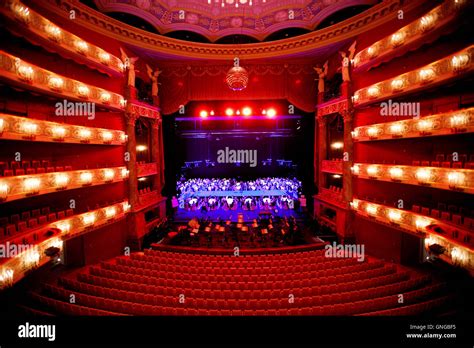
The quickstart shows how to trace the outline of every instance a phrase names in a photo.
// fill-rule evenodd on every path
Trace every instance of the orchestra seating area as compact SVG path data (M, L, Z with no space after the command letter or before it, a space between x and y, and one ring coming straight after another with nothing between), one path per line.
M55 283L44 284L40 290L31 293L31 312L39 311L52 314L101 315L157 315L224 316L329 315L410 315L443 310L452 301L452 295L445 284L385 262L371 258L360 263L356 258L325 258L325 249L279 254L260 254L240 256L197 254L151 250L115 258L87 268L80 272L64 276ZM75 304L70 303L71 295L75 295Z

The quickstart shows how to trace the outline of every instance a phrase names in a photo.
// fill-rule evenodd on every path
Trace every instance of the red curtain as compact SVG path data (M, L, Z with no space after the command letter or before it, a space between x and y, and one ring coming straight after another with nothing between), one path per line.
M162 68L163 72L160 76L160 101L163 114L171 114L179 110L180 105L185 105L190 101L235 100L246 100L285 99L298 108L306 112L315 112L317 93L316 75L310 65L280 64L267 65L242 65L249 73L248 87L241 91L233 91L226 85L225 76L232 65L206 66L168 66Z

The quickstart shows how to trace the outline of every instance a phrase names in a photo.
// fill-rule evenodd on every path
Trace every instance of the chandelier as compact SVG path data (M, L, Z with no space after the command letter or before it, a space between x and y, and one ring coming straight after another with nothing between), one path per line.
M226 76L226 82L229 88L234 91L240 91L246 88L249 80L248 73L243 67L237 66L233 66L228 72Z
M219 5L219 3L221 7L229 6L233 6L237 8L240 6L253 6L255 2L256 3L262 3L262 4L266 3L266 0L208 0L208 4L211 5Z

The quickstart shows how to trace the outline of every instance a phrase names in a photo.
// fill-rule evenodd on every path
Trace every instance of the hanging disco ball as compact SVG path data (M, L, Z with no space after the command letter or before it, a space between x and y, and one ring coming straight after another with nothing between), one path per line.
M243 68L239 66L233 66L228 72L226 76L226 80L228 87L234 91L240 91L246 88L248 83L249 78L248 77L248 72Z

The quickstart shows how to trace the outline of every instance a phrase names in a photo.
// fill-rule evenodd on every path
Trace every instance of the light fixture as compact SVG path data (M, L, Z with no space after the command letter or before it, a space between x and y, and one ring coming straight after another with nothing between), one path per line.
M56 228L60 229L62 233L69 233L71 226L71 224L69 222L63 221L64 222L60 222L55 225Z
M401 32L397 32L392 35L390 41L393 47L397 47L403 44L405 39L405 33L400 31Z
M24 134L24 138L29 139L33 139L36 135L38 131L38 125L34 123L30 122L22 122L20 128L21 132Z
M8 268L6 268L0 275L0 282L3 284L8 284L12 282L13 280L14 271Z
M39 263L41 256L40 258L40 253L38 252L36 248L32 249L28 249L23 257L25 264L29 266L33 265L37 265Z
M367 174L370 175L368 176L373 178L377 177L377 176L379 169L377 166L373 165L372 165L368 167L367 168Z
M390 126L390 131L392 135L392 137L402 137L404 129L404 128L403 124L399 123L395 123Z
M367 129L367 133L369 137L369 138L374 139L379 135L380 129L377 127L371 127Z
M354 201L350 202L350 205L352 209L357 210L358 210L359 206L359 201L357 200L352 200Z
M127 142L128 136L128 135L123 132L121 132L120 135L120 141L123 143Z
M86 98L86 100L89 96L90 91L88 87L84 85L80 85L78 86L77 87L77 92L78 96L82 98Z
M370 46L367 51L369 58L374 58L378 53L378 48L375 46Z
M392 180L395 181L400 181L403 175L403 171L401 168L397 167L393 167L389 169L389 173Z
M244 116L250 116L252 113L252 109L249 107L244 107L242 110L243 117Z
M115 176L115 171L111 169L105 169L103 172L104 181L109 182L113 181L113 180Z
M377 214L378 210L378 207L374 205L370 204L369 203L366 207L366 211L368 214L373 216Z
M380 94L380 89L376 86L371 86L367 91L369 97L372 98L377 98Z
M55 41L59 41L61 37L61 29L56 26L50 23L45 26L45 30L49 38Z
M57 190L62 190L66 189L69 181L69 177L67 174L61 173L60 174L56 174L54 177L54 185L55 185Z
M420 19L420 27L421 31L425 32L433 28L436 20L436 17L435 13L431 13L424 16Z
M463 263L470 258L466 252L457 247L453 247L451 251L451 257L453 262L458 263Z
M81 140L81 142L86 143L88 143L90 140L92 134L91 130L90 130L86 128L82 128L78 131L78 135Z
M417 123L418 129L422 135L427 135L431 134L430 130L431 131L433 126L433 122L430 120L421 120Z
M139 152L143 152L147 150L147 146L143 145L137 145L136 147L136 151Z
M111 142L113 139L113 133L109 131L103 131L101 134L102 138L105 144L106 143L111 143Z
M110 56L107 52L101 51L98 56L101 63L106 64L108 64L110 60Z
M453 129L458 132L466 130L466 128L468 121L468 117L464 114L457 114L450 117L450 124Z
M25 65L19 65L17 69L17 73L19 78L24 81L30 83L33 81L34 73L34 71L32 67Z
M274 118L276 115L276 110L273 108L271 108L266 111L266 116L270 118Z
M100 97L100 101L105 104L106 104L110 103L111 99L111 94L107 92L103 91L102 93L101 91Z
M9 185L6 183L0 183L0 202L6 201L6 200L8 196L9 189Z
M342 176L338 174L334 174L333 176L332 174L332 177L338 179L342 177Z
M243 67L238 66L234 66L227 72L226 79L227 84L229 88L233 91L240 91L246 88L249 80L248 73Z
M336 149L342 149L344 145L342 142L335 142L331 144L331 148Z
M123 109L127 104L127 100L123 99L124 98L120 97L120 105Z
M359 137L359 128L354 129L352 132L351 130L351 134L352 138L356 139L357 138Z
M94 224L96 219L95 213L93 212L91 213L89 213L82 216L83 224L86 226L90 226Z
M24 180L24 184L23 185L26 192L30 195L34 195L39 193L41 184L41 180L38 178L28 178Z
M0 117L0 135L2 134L5 127L5 123L4 119L1 119Z
M49 88L53 89L51 90L61 91L63 87L64 83L63 79L59 77L54 76L50 76L48 84Z
M131 206L128 202L124 202L123 204L122 202L122 206L124 213L128 212L130 210Z
M208 111L204 110L201 110L199 115L200 115L201 118L207 118L208 116Z
M427 226L431 224L431 221L425 218L419 217L415 219L415 226L418 231L424 231Z
M353 165L355 166L351 167L351 170L354 175L359 175L360 171L360 169L359 165Z
M431 179L431 172L429 169L423 168L421 168L416 171L415 175L418 180L420 184L428 184L428 183Z
M129 170L126 168L122 168L121 173L122 178L124 179L128 178L129 174Z
M108 219L113 218L116 214L116 207L112 206L113 207L107 207L105 210L105 214Z
M397 210L391 209L388 214L388 216L391 222L396 223L397 223L401 220L402 216L401 212Z
M145 177L141 177L137 179L139 180L137 181L143 182L147 180L147 178Z
M468 67L470 58L468 54L464 53L464 54L457 55L452 57L451 62L452 66L455 71L461 71L467 68Z
M233 116L234 114L234 110L231 108L227 108L225 111L226 116Z
M452 189L459 189L459 187L464 185L465 180L465 176L463 173L454 171L449 173L448 174L448 178L449 188Z
M82 172L80 175L80 180L83 186L91 185L92 183L93 174L90 172Z
M424 68L419 71L419 77L422 83L426 83L430 82L434 79L435 73L433 69L431 68Z
M29 8L19 3L13 5L13 10L19 19L24 20L22 21L28 22L29 20L30 13Z
M76 40L74 43L74 45L77 51L83 54L85 54L89 48L87 43L84 41L80 40Z
M395 78L397 79L392 80L391 85L393 91L400 91L404 89L405 83L404 79L400 78Z

